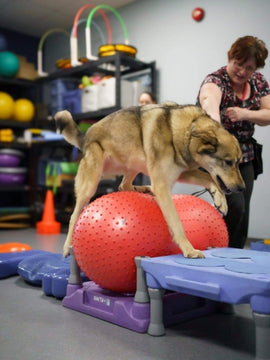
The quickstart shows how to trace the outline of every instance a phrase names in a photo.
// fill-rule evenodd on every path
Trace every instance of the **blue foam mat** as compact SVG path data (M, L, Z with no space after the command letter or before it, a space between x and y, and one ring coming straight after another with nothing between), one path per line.
M19 275L26 281L34 285L41 286L45 294L54 296L58 298L63 298L66 294L66 290L68 282L68 278L70 273L70 257L63 258L62 254L57 254L41 250L31 250L27 251L12 253L0 253L0 279L2 279L14 275ZM81 272L82 280L86 282L90 280Z
M221 249L213 250L210 255L209 255L203 259L189 259L182 257L177 258L175 261L178 263L189 266L210 267L224 267L226 270L239 273L254 274L270 274L270 258L269 254L265 254L259 251L251 251L239 249L227 248L223 248Z
M28 251L1 253L0 254L0 279L2 279L13 275L17 275L18 273L17 271L18 265L22 260L32 256L35 255L45 254L45 251L39 250L28 250Z
M63 258L62 254L48 253L38 255L25 259L18 264L18 274L22 276L24 279L32 284L41 286L45 294L54 296L58 298L63 298L66 294L66 288L68 283L68 279L70 274L70 257ZM89 281L89 279L81 272L82 281Z
M35 285L42 285L43 276L48 275L53 276L55 272L60 270L61 273L66 277L67 273L69 273L70 258L63 258L62 254L48 253L44 253L42 254L38 254L26 259L22 260L18 265L18 274L22 277L27 281Z

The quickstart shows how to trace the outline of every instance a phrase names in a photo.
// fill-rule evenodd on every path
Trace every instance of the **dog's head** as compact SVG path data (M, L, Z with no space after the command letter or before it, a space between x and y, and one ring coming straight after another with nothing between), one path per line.
M239 170L239 165L242 155L242 153L237 139L226 130L218 123L206 116L205 117L204 121L198 121L197 124L193 124L193 127L191 131L190 148L190 152L197 165L207 171L215 182L221 189L224 193L228 194L232 192L237 192L245 189L245 185Z

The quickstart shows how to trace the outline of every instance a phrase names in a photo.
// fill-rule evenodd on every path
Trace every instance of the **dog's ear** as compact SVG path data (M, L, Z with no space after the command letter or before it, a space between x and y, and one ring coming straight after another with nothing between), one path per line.
M204 129L206 130L193 130L191 134L191 136L196 138L200 140L198 145L197 152L201 154L208 154L215 153L217 149L218 141L215 132L212 130Z

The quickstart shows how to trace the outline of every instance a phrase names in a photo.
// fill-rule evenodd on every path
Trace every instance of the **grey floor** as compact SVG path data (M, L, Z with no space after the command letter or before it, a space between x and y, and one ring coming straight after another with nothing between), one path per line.
M146 334L140 334L81 313L63 307L60 300L44 295L41 288L30 285L17 275L9 278L0 280L0 360L141 360L244 360L255 359L255 330L249 305L236 305L235 310L235 315L214 314L179 324L166 329L166 335L161 337L152 337ZM0 230L0 243L15 242L29 243L35 249L42 249L60 253L66 234L45 236L37 235L35 229L25 229L23 230Z

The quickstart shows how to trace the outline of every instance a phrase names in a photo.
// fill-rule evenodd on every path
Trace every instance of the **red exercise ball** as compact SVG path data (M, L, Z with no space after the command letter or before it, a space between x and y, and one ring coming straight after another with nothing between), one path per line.
M228 245L229 239L227 227L224 220L218 211L208 202L200 198L190 195L173 195L173 201L182 223L187 237L194 247L195 249L204 250L210 247L227 247Z
M136 268L134 260L135 256L161 256L180 253L178 246L172 242L165 220L153 196L136 192L115 192L101 197L89 204L81 214L76 224L73 235L73 250L78 264L82 271L93 281L104 288L116 292L133 293L136 289ZM210 246L227 246L228 242L227 230L224 221L217 211L210 204L203 200L189 195L173 195L174 202L185 229L186 234L195 248L203 250Z

